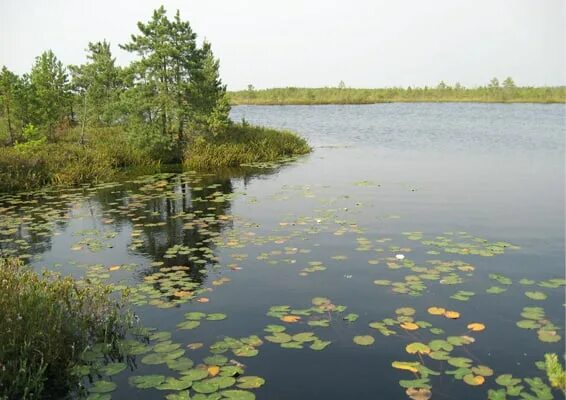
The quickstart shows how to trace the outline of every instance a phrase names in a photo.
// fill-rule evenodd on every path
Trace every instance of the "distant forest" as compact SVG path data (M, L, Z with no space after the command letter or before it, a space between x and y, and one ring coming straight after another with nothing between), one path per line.
M482 102L505 103L566 103L566 87L529 87L517 86L512 78L508 77L501 83L497 78L493 78L487 85L474 88L467 88L458 83L451 86L442 81L435 87L412 87L402 88L398 87L367 89L347 87L343 81L336 87L312 88L305 88L291 87L256 90L251 84L246 90L229 92L230 101L233 105L250 104L278 105L307 104L367 104L393 102Z

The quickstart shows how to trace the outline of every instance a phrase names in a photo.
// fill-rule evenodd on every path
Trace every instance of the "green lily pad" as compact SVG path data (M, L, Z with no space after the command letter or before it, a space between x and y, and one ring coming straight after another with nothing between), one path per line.
M157 353L169 353L173 351L178 349L181 345L176 343L172 343L169 341L164 341L166 342L162 342L155 345L153 350Z
M206 320L211 321L218 321L223 320L227 318L226 314L218 313L211 313L206 316Z
M244 372L243 368L236 366L229 365L227 366L222 366L220 370L220 375L223 376L234 376L243 374Z
M359 345L366 346L368 346L374 343L375 341L374 337L373 337L369 335L363 335L359 336L354 336L353 341L355 343Z
M228 358L224 356L220 355L212 355L214 356L209 356L204 358L203 361L208 365L214 365L221 366L227 363L228 362Z
M313 332L302 332L304 333L300 333L293 335L293 341L301 342L305 342L314 341L317 339Z
M230 400L255 400L255 396L256 395L251 392L243 390L225 390L220 393L224 396L224 397Z
M87 390L91 393L107 393L111 392L115 390L117 386L117 384L113 382L101 380L95 382L93 386Z
M327 346L331 344L331 341L328 341L316 340L309 346L311 350L320 351L327 347Z
M107 364L103 367L102 367L100 371L105 375L110 376L115 375L123 371L128 367L125 363L115 362Z
M192 386L193 390L199 393L207 394L217 392L219 389L219 385L209 380L204 380L200 381L194 382Z
M257 376L246 376L238 378L238 382L237 387L243 389L249 389L258 388L262 386L265 382L266 381L262 378Z
M219 389L224 389L234 385L236 383L236 379L232 377L224 376L218 376L213 378L209 379L209 382L218 385Z
M175 359L166 361L168 367L173 370L178 371L183 371L191 369L194 365L194 362L190 359L186 357L182 357Z
M411 354L415 354L417 353L422 354L426 354L430 353L431 349L426 345L422 343L418 342L413 342L406 346L406 351Z
M291 349L302 349L303 347L303 346L302 342L298 342L290 341L292 342L281 343L280 347L282 348Z
M165 382L166 377L162 375L146 375L142 376L131 376L129 379L130 384L135 387L139 389L155 388Z
M359 317L359 315L358 314L350 313L343 317L343 319L349 322L355 322Z
M165 381L160 385L155 388L162 390L185 390L191 387L193 382L186 376L181 377L183 378L178 379L171 377L167 377Z
M545 293L537 291L528 291L524 294L528 297L534 300L544 300L548 297L547 296Z
M193 321L197 321L202 319L206 317L206 314L201 312L189 312L185 314L185 319Z
M274 334L269 336L265 336L265 339L273 343L284 343L288 342L292 340L292 336L288 334L281 332L275 332Z
M204 368L194 368L186 371L182 371L181 374L185 376L189 379L193 381L196 381L201 380L205 378L209 375L209 372Z
M286 327L285 326L277 325L269 324L271 325L267 325L264 329L265 332L272 333L280 333L285 331L286 329Z
M251 357L256 356L259 352L256 348L252 346L247 345L234 349L233 348L233 352L236 356L245 357Z
M468 358L462 357L453 357L448 360L449 364L455 367L462 368L468 368L472 365L472 360Z
M176 325L178 329L189 330L194 329L201 325L199 321L189 320L187 321L182 322Z
M533 320L520 320L522 321L518 321L516 324L519 328L526 329L537 329L541 327L541 325L537 322Z

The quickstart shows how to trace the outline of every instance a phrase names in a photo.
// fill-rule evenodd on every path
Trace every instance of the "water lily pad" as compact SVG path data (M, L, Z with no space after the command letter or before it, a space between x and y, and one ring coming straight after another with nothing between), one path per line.
M236 356L245 357L251 357L256 356L259 352L255 347L251 346L247 345L249 346L243 346L233 350L233 352Z
M309 345L310 349L317 351L320 351L327 347L327 346L331 344L331 341L324 341L316 339L310 346Z
M115 390L117 386L117 384L113 382L101 380L95 382L93 386L92 386L87 390L91 393L107 393L111 392Z
M237 386L242 389L249 389L258 388L262 386L265 382L266 381L262 378L257 376L245 376L240 378L239 377Z
M463 377L464 382L472 386L477 386L481 385L485 382L485 378L483 376L479 375L468 374Z
M182 322L178 324L177 323L177 328L180 329L185 330L189 330L197 328L199 325L200 327L200 323L199 321L189 320L187 321Z
M193 321L197 321L202 319L206 317L206 314L201 312L189 312L185 314L185 319Z
M359 345L366 346L373 344L375 341L374 337L373 337L369 335L363 335L359 336L354 336L353 340L354 342L355 343Z
M110 376L115 375L123 371L128 367L125 363L115 362L113 363L109 363L102 367L100 371L102 373L105 375Z
M205 368L195 368L185 371L180 372L189 379L193 381L196 381L201 380L209 376L209 371Z
M164 375L146 375L142 376L131 376L129 379L130 384L135 387L139 389L155 388L165 382L166 378Z
M171 377L167 377L165 381L155 388L161 390L185 390L191 387L193 382L189 377L183 376L182 378L178 379Z
M216 365L221 366L227 363L228 362L228 358L224 356L220 355L212 355L214 356L209 356L204 358L203 360L205 364L212 365Z
M208 379L209 380L204 380L195 382L193 383L192 388L195 392L206 394L213 393L219 390L219 386L215 383Z
M280 333L285 331L286 329L287 328L281 325L267 325L264 329L265 332L272 333Z
M243 390L225 390L220 393L224 396L224 397L230 400L255 400L255 396L256 395L251 392Z
M455 367L464 368L468 368L472 365L472 360L468 358L462 357L453 357L448 360L449 364Z
M282 332L276 332L272 335L267 336L263 337L270 342L275 343L284 343L288 342L292 340L292 336L286 333Z
M355 322L359 317L359 315L358 314L350 313L343 317L343 319L349 322Z
M418 368L421 364L417 362L409 362L395 361L392 363L392 367L397 369L406 370L415 373L417 373L419 369Z
M293 340L294 341L301 342L305 342L314 341L317 339L313 332L302 332L304 333L299 333L292 336Z
M417 342L413 342L406 346L406 351L410 354L417 354L415 353L424 354L429 354L431 350L428 346L422 343Z
M548 297L547 296L545 293L538 291L527 291L524 295L534 300L544 300Z
M209 382L218 385L219 389L224 389L234 385L236 383L236 379L232 377L222 376L218 376L210 379L209 378Z
M226 314L218 313L211 313L206 316L206 320L211 321L218 321L223 320L227 318Z
M183 371L191 369L194 365L194 362L190 359L186 357L180 357L182 358L172 359L174 360L168 359L166 362L167 366L171 369L177 371Z
M301 349L303 348L303 344L304 343L291 341L291 342L282 343L280 346L281 348L290 349Z

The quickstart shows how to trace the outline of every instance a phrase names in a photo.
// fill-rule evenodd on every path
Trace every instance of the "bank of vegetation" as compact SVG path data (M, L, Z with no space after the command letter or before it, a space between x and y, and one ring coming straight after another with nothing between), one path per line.
M338 87L312 88L304 88L292 87L257 90L250 84L247 90L229 92L231 104L236 105L313 105L336 104L368 104L398 102L469 102L492 103L566 103L566 87L522 87L515 84L512 78L508 77L501 83L497 78L493 78L488 85L474 88L467 88L459 84L451 86L443 82L435 87L384 88L370 89L347 88L342 81Z
M9 259L0 259L0 373L0 399L12 400L45 399L62 399L70 392L81 393L82 370L90 371L92 363L88 355L94 349L99 349L109 360L121 358L120 343L134 327L133 317L126 309L121 301L111 297L111 286L99 284L84 284L73 279L48 272L40 275L13 258Z
M134 55L134 61L123 68L117 65L107 41L88 43L85 64L64 66L52 51L47 51L36 58L30 72L19 76L4 66L0 73L0 191L27 189L48 184L78 184L112 179L120 169L133 166L156 167L163 163L182 163L210 167L235 164L232 153L227 160L222 157L224 139L228 148L238 143L238 153L249 152L237 158L279 157L300 148L297 154L308 151L303 139L284 133L285 140L263 141L264 145L277 146L258 153L255 145L267 136L264 130L234 123L229 118L230 107L225 86L219 77L219 64L208 42L198 43L196 35L187 21L182 20L178 12L172 19L168 17L165 8L156 9L148 23L138 23L138 32L120 47ZM190 145L206 143L207 154L202 156ZM202 159L214 159L214 165L203 165ZM188 157L200 157L198 162ZM270 158L257 161L275 161ZM296 143L288 147L288 141Z

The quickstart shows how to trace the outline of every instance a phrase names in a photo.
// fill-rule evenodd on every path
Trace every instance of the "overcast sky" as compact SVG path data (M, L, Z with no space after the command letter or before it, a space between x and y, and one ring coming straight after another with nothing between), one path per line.
M510 74L519 85L566 85L566 9L564 0L341 0L162 0L0 0L0 63L20 74L29 70L35 57L49 48L66 64L80 64L85 60L84 50L88 41L109 40L119 63L127 63L131 56L118 49L118 44L127 42L131 33L137 32L136 21L148 21L153 9L163 4L171 14L179 8L184 19L188 19L201 40L207 37L221 61L221 74L230 89L241 89L252 83L257 88L289 86L336 86L341 79L350 87L420 86L435 85L441 80L451 84L458 82L468 86L484 85L493 76L503 79Z

